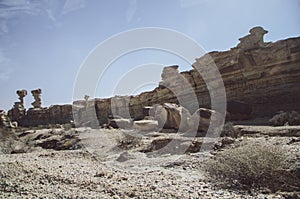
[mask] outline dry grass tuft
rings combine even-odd
[[[228,122],[224,124],[221,134],[221,137],[229,137],[236,138],[240,135],[239,134],[238,130],[234,127],[233,123],[229,122]]]
[[[221,153],[213,159],[209,160],[205,166],[205,170],[210,178],[219,185],[232,188],[240,188],[248,190],[255,189],[268,189],[273,192],[287,188],[295,185],[289,186],[289,183],[293,183],[295,182],[287,171],[287,170],[291,165],[286,161],[288,156],[286,151],[279,146],[276,146],[256,141],[248,141],[247,143],[238,147],[227,150]]]
[[[280,111],[279,113],[272,117],[274,118],[270,119],[270,123],[274,126],[294,125],[300,125],[300,114],[298,112],[294,111],[288,112]]]

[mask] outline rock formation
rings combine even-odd
[[[20,104],[15,104],[13,108],[10,110],[8,112],[9,119],[12,121],[17,121],[18,125],[27,127],[34,126],[42,125],[57,124],[61,124],[70,123],[73,121],[72,106],[73,105],[55,105],[51,106],[48,108],[30,108],[27,112],[24,107],[20,106]]]
[[[0,110],[0,127],[8,127],[9,125],[9,124],[6,113],[2,110]]]
[[[117,119],[113,118],[115,119],[110,119],[108,123],[108,126],[114,128],[129,129],[132,127],[132,121],[129,119],[119,118]]]
[[[169,103],[164,103],[163,105],[159,105],[155,106],[155,110],[154,119],[158,121],[158,127],[160,128],[169,129],[173,129],[183,131],[190,129],[189,119],[191,118],[191,115],[189,111],[185,108],[184,107]]]
[[[89,107],[88,106],[90,96],[86,95],[84,97],[85,104],[85,108]]]
[[[41,96],[42,90],[40,89],[35,89],[37,90],[32,90],[31,92],[33,96],[35,101],[32,103],[31,103],[34,108],[41,108]]]
[[[130,118],[144,118],[144,106],[152,106],[156,104],[173,103],[179,104],[178,96],[185,102],[179,103],[193,113],[200,108],[211,108],[210,97],[206,84],[200,74],[195,68],[199,65],[210,67],[206,60],[209,55],[218,68],[222,77],[226,91],[228,119],[232,120],[247,119],[258,117],[270,117],[280,110],[289,111],[294,110],[299,111],[300,89],[300,70],[299,66],[300,60],[300,37],[282,40],[272,43],[264,43],[262,39],[262,33],[256,33],[263,29],[257,28],[253,28],[250,33],[251,37],[241,38],[241,43],[236,47],[224,52],[211,52],[197,59],[193,65],[194,69],[183,72],[178,72],[178,66],[172,66],[164,68],[162,75],[162,81],[159,86],[152,91],[142,93],[135,96],[130,96],[118,97],[117,112],[119,115],[121,110],[129,110]],[[100,124],[107,123],[107,116],[112,113],[112,98],[106,99],[95,99],[94,104],[95,110]],[[190,101],[189,95],[185,94],[190,92],[183,81],[187,81],[192,88],[198,99],[199,106]],[[246,38],[248,38],[253,42],[248,42]],[[257,40],[253,39],[256,34]]]
[[[269,32],[263,29],[263,28],[258,26],[253,28],[249,31],[250,34],[243,37],[239,39],[240,42],[237,47],[243,50],[250,50],[256,48],[263,47],[267,44],[264,43],[263,36]]]
[[[18,123],[14,121],[15,122],[11,122],[11,121],[8,115],[2,110],[0,110],[0,128],[14,128],[18,127]]]
[[[221,125],[219,118],[222,116],[218,113],[216,111],[204,108],[200,108],[191,116],[190,121],[190,126],[189,130],[196,131],[197,133],[198,131],[197,136],[205,136],[208,129],[210,125],[210,123],[214,124],[217,127]],[[213,117],[213,114],[215,114],[215,117]],[[210,121],[214,118],[216,118],[212,121]]]
[[[264,43],[263,36],[268,32],[260,27],[256,27],[250,30],[250,34],[240,39],[240,43],[235,47],[223,52],[210,52],[199,58],[192,65],[193,69],[182,72],[178,71],[178,66],[165,67],[162,72],[162,80],[157,88],[151,91],[142,93],[135,96],[117,96],[112,98],[88,100],[88,104],[83,100],[73,102],[73,114],[71,105],[65,105],[41,109],[40,97],[41,91],[34,92],[36,102],[33,103],[33,106],[40,109],[33,110],[29,110],[26,114],[16,121],[23,125],[34,125],[54,123],[61,123],[74,120],[77,125],[88,123],[92,126],[99,126],[103,124],[107,124],[109,115],[118,115],[126,119],[140,120],[148,116],[144,107],[158,105],[169,103],[179,104],[185,108],[192,114],[196,112],[199,108],[204,108],[211,109],[211,99],[209,91],[203,78],[198,71],[199,67],[209,71],[212,63],[216,65],[220,73],[225,86],[227,102],[227,119],[234,120],[246,119],[258,117],[270,117],[280,110],[285,111],[300,111],[299,103],[300,99],[300,37],[282,40],[272,43]],[[217,85],[213,93],[216,98],[216,102],[219,99]],[[192,96],[193,94],[196,98],[196,103]],[[214,83],[214,78],[209,80]]]
[[[20,103],[24,108],[24,98],[27,94],[27,90],[23,89],[24,90],[17,90],[17,92],[16,92],[19,97],[20,101]]]
[[[13,107],[12,109],[8,111],[8,115],[11,121],[18,121],[25,115],[26,111],[24,104],[24,98],[27,94],[27,90],[23,90],[25,89],[21,90],[17,90],[16,93],[19,97],[20,102],[15,102]]]
[[[26,115],[19,120],[18,123],[22,126],[36,126],[40,125],[59,124],[64,124],[73,122],[72,105],[54,105],[47,108],[35,108],[29,109],[26,113]]]
[[[62,150],[72,150],[81,148],[82,146],[80,142],[79,134],[76,130],[72,129],[67,130],[60,128],[54,128],[52,129],[29,130],[25,131],[6,131],[6,133],[0,129],[0,134],[0,138],[3,138],[1,136],[7,136],[6,139],[0,140],[2,141],[0,149],[0,152],[9,153],[23,153],[35,151],[38,146],[45,149]]]

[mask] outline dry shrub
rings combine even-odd
[[[238,130],[234,127],[233,123],[229,122],[228,122],[226,123],[225,123],[221,132],[221,137],[228,137],[237,138],[239,134]]]
[[[294,111],[288,112],[280,111],[279,113],[274,116],[269,120],[272,125],[275,126],[293,125],[300,125],[300,114],[298,112]]]
[[[226,187],[235,188],[242,188],[247,190],[254,189],[262,189],[266,188],[274,192],[283,188],[283,184],[289,181],[286,177],[285,169],[289,167],[287,160],[287,152],[280,147],[260,142],[248,141],[247,143],[238,147],[229,149],[221,153],[213,159],[209,160],[205,166],[205,169],[209,177],[218,184]]]
[[[72,129],[72,124],[70,123],[65,123],[67,124],[63,124],[62,126],[64,130],[68,131]]]
[[[16,137],[10,129],[0,128],[0,154],[3,153],[11,153],[13,144],[16,139],[17,139]]]

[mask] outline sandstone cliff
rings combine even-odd
[[[33,126],[41,124],[58,123],[65,123],[71,120],[79,121],[80,124],[86,123],[95,126],[107,123],[109,115],[117,115],[126,118],[142,119],[144,116],[143,111],[143,107],[167,102],[179,104],[179,96],[181,100],[180,104],[189,110],[192,114],[200,107],[210,108],[210,96],[206,85],[202,77],[196,69],[198,65],[203,65],[209,70],[212,60],[218,68],[222,77],[225,86],[227,101],[227,109],[229,113],[233,113],[237,115],[236,119],[246,119],[242,116],[260,117],[273,115],[280,110],[287,111],[294,110],[299,111],[300,91],[300,37],[282,40],[272,43],[265,43],[261,40],[263,35],[256,36],[253,32],[257,31],[255,28],[250,30],[250,35],[240,39],[241,43],[236,47],[224,52],[211,52],[197,59],[193,66],[192,70],[179,73],[178,66],[171,66],[164,69],[162,75],[162,81],[159,86],[152,91],[142,93],[135,96],[118,96],[106,99],[95,99],[87,101],[77,101],[73,102],[73,114],[71,105],[66,105],[60,106],[56,105],[49,108],[30,109],[22,118],[18,118],[18,122],[22,125],[27,126]],[[189,93],[192,90],[188,88],[182,83],[187,81],[198,99],[198,104],[190,101]],[[208,56],[212,58],[210,61],[206,61]],[[261,33],[265,35],[266,31]]]
[[[243,112],[250,114],[251,110],[241,110],[246,108],[237,106],[242,103],[248,105],[252,110],[251,117],[257,117],[272,116],[278,111],[282,110],[287,111],[294,110],[299,111],[300,91],[300,37],[278,41],[264,46],[251,49],[243,50],[236,48],[223,52],[212,52],[208,53],[212,58],[220,72],[225,86],[228,105],[227,106],[229,112]],[[129,112],[131,118],[143,118],[143,107],[167,102],[178,103],[177,97],[180,95],[184,96],[186,91],[182,83],[182,76],[189,82],[197,96],[200,107],[205,107],[210,108],[210,96],[205,83],[196,69],[179,73],[178,66],[171,66],[169,70],[166,68],[163,72],[161,85],[150,92],[144,92],[136,96],[122,96],[106,99],[94,99],[94,105],[100,124],[106,123],[108,115],[112,114],[127,117]],[[193,113],[199,108],[189,103],[189,96],[186,96],[185,106]],[[193,66],[199,63],[203,64],[204,56],[197,59]],[[182,91],[175,95],[173,91]],[[168,88],[164,86],[169,83]]]

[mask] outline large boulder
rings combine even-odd
[[[160,128],[169,129],[173,129],[181,131],[185,131],[189,129],[190,127],[189,123],[189,119],[191,116],[190,112],[185,108],[184,107],[169,103],[164,103],[163,105],[159,105],[155,106],[154,119],[158,121],[158,127]]]
[[[132,127],[132,123],[131,119],[117,118],[112,118],[114,119],[110,119],[108,125],[109,126],[113,128],[129,129]]]
[[[26,143],[20,141],[14,140],[16,141],[13,141],[10,147],[11,147],[10,152],[12,154],[21,153],[25,153],[29,150],[29,146],[26,145]]]
[[[199,132],[198,133],[197,136],[205,136],[208,129],[210,125],[210,122],[216,126],[222,125],[221,124],[221,114],[220,114],[217,112],[216,111],[205,108],[199,108],[192,116],[190,120],[189,120],[191,127],[191,129],[190,130]],[[211,121],[212,120],[214,121]]]
[[[156,131],[158,128],[158,121],[154,120],[140,120],[138,121],[134,121],[133,126],[133,128],[141,131]]]

